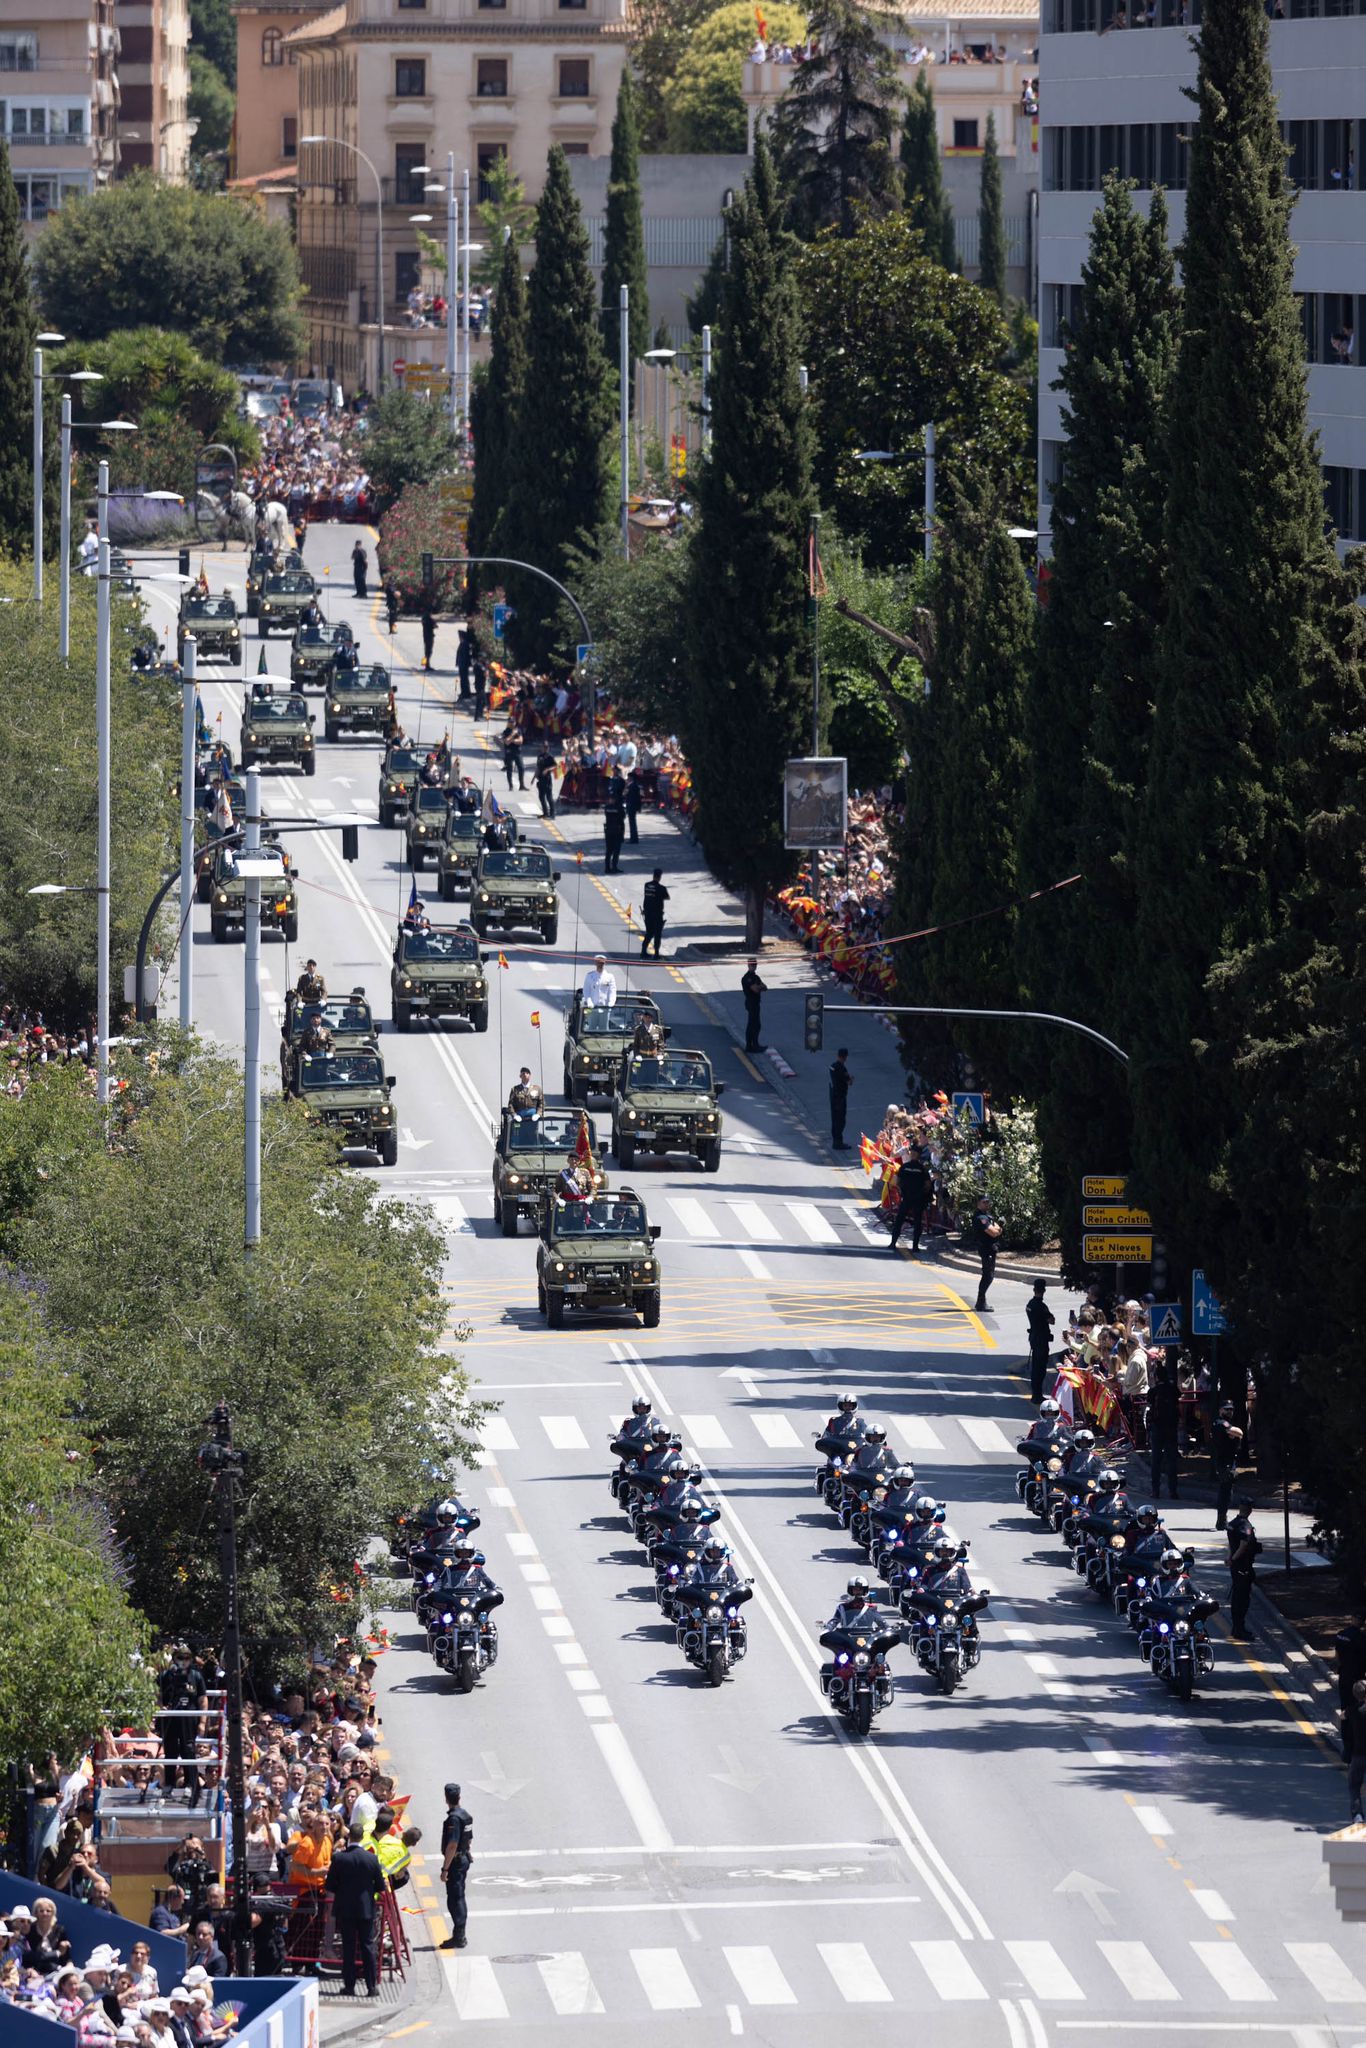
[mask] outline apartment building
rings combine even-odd
[[[8,0],[0,15],[0,133],[6,138],[21,210],[31,229],[40,226],[71,191],[87,192],[108,183],[115,174],[117,159],[116,133],[119,110],[119,37],[114,0]]]
[[[299,127],[298,50],[287,40],[294,31],[328,13],[328,0],[235,0],[237,63],[237,93],[232,152],[232,175],[234,182],[256,184],[297,164]]]
[[[348,387],[375,382],[378,219],[383,218],[383,274],[379,285],[386,328],[400,328],[409,291],[419,283],[422,266],[414,214],[435,215],[430,232],[442,236],[446,200],[426,188],[444,181],[447,152],[454,152],[457,179],[467,169],[477,199],[481,174],[505,157],[534,200],[541,190],[549,146],[557,142],[571,155],[605,155],[627,50],[627,0],[346,0],[284,38],[298,81],[299,157],[298,239],[313,364]],[[386,358],[434,355],[431,330],[411,351],[386,334]],[[335,139],[328,144],[305,144],[311,134]]]
[[[137,169],[150,169],[173,182],[184,182],[188,174],[191,133],[188,114],[190,30],[188,0],[115,0],[114,15],[120,42],[119,77],[120,88],[118,177]]]
[[[1063,437],[1058,394],[1050,388],[1061,370],[1060,329],[1075,301],[1102,179],[1110,167],[1137,181],[1139,203],[1156,181],[1167,189],[1173,243],[1183,238],[1191,105],[1184,92],[1196,75],[1190,30],[1199,26],[1202,0],[1046,0],[1041,45],[1042,180],[1039,255],[1041,340],[1039,432],[1039,546],[1047,553],[1051,508]],[[1311,424],[1319,433],[1326,505],[1344,544],[1366,538],[1366,201],[1359,185],[1366,131],[1366,13],[1356,11],[1366,0],[1271,0],[1270,47],[1289,176],[1300,191],[1291,226],[1297,247],[1295,282],[1303,319]]]

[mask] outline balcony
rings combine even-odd
[[[11,153],[20,152],[26,149],[62,148],[84,151],[88,145],[90,135],[83,129],[80,133],[67,133],[11,134],[6,138]]]

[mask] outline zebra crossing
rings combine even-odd
[[[815,1466],[813,1438],[824,1418],[813,1411],[792,1416],[762,1410],[726,1413],[694,1412],[681,1414],[677,1420],[688,1450],[700,1453],[753,1452],[757,1443],[767,1450],[798,1454]],[[922,1416],[886,1417],[892,1446],[913,1459],[939,1454],[955,1464],[997,1458],[1014,1461],[1016,1454],[1005,1430],[992,1419],[968,1415],[936,1415],[932,1421]],[[506,1453],[555,1451],[577,1453],[601,1446],[606,1434],[621,1426],[621,1412],[607,1410],[598,1421],[560,1413],[540,1414],[533,1425],[520,1419],[516,1429],[502,1413],[485,1418],[477,1431],[485,1464]]]
[[[901,1940],[870,1945],[856,1940],[794,1941],[780,1953],[768,1944],[742,1943],[686,1949],[666,1945],[614,1948],[590,1959],[579,1951],[443,1958],[459,2019],[468,2022],[609,2014],[622,2019],[674,2012],[721,2012],[729,2006],[762,2009],[895,2005],[923,2009],[1025,1995],[1048,2007],[1092,2006],[1109,2010],[1183,2005],[1204,2015],[1307,2001],[1319,2009],[1366,2009],[1366,1987],[1328,1942],[1280,1944],[1254,1961],[1233,1941],[1180,1941],[1159,1957],[1143,1941],[1098,1939],[1062,1951],[1053,1941],[1033,1939],[967,1946],[954,1940]]]
[[[762,1245],[862,1249],[875,1246],[885,1252],[889,1242],[886,1229],[873,1215],[844,1200],[787,1199],[776,1193],[759,1199],[679,1194],[658,1195],[647,1183],[638,1183],[653,1220],[663,1223],[665,1245],[686,1243],[743,1249]],[[385,1181],[384,1193],[429,1202],[442,1226],[450,1235],[476,1235],[476,1222],[493,1232],[491,1203],[482,1186],[454,1177],[398,1173]]]

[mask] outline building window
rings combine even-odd
[[[396,301],[401,304],[406,303],[409,293],[420,287],[421,259],[418,251],[398,251],[394,260],[394,293]]]
[[[288,115],[282,118],[282,140],[281,144],[282,156],[285,161],[295,161],[298,153],[298,121],[296,116]]]
[[[588,58],[562,58],[559,62],[559,97],[587,97],[590,92],[590,63]]]
[[[397,97],[422,98],[426,93],[426,68],[424,59],[400,59],[395,64],[395,93]]]
[[[569,10],[586,11],[587,0],[559,0],[559,6],[562,11]]]
[[[479,10],[502,10],[506,8],[507,0],[478,0]]]
[[[35,72],[38,65],[38,43],[36,34],[25,32],[0,34],[0,72]]]
[[[280,67],[284,61],[283,34],[278,28],[270,27],[263,32],[261,42],[261,61],[264,68]]]
[[[426,6],[426,0],[398,0],[400,10],[424,11]]]
[[[979,122],[975,119],[955,119],[953,123],[953,149],[976,150],[979,146]]]
[[[493,199],[494,194],[487,178],[495,163],[507,160],[507,145],[501,142],[482,142],[477,145],[476,164],[478,179],[477,199],[482,203]]]
[[[586,157],[590,154],[589,145],[586,141],[567,141],[561,145],[563,153],[566,157]]]
[[[506,97],[508,92],[508,60],[504,58],[481,58],[476,61],[476,93],[479,98]]]
[[[394,199],[397,204],[421,205],[424,201],[426,172],[418,167],[426,164],[426,147],[420,144],[396,144],[395,151]]]

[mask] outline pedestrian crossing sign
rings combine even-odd
[[[1179,1345],[1182,1340],[1182,1305],[1178,1302],[1149,1304],[1149,1324],[1152,1342],[1161,1345]]]
[[[978,1126],[984,1124],[984,1096],[982,1092],[970,1091],[955,1091],[952,1097],[952,1109],[955,1122],[961,1122],[965,1117],[972,1124]]]

